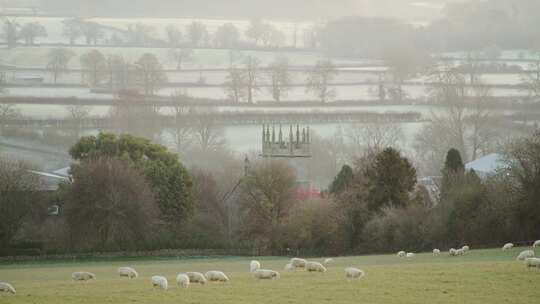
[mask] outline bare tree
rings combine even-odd
[[[80,56],[80,62],[83,69],[82,78],[83,76],[83,81],[91,86],[95,86],[99,84],[106,76],[107,63],[104,54],[97,50],[92,50]]]
[[[80,28],[82,33],[86,40],[86,44],[89,45],[94,44],[92,45],[97,45],[98,40],[104,37],[104,32],[99,24],[94,22],[86,21],[84,21],[80,23]]]
[[[171,24],[166,27],[166,32],[167,38],[169,45],[173,48],[179,48],[183,40],[183,34],[181,30],[174,25]]]
[[[533,62],[529,63],[529,72],[521,74],[521,79],[525,87],[525,89],[528,93],[530,97],[532,97],[536,99],[540,99],[540,50],[535,53],[535,58]]]
[[[164,71],[156,56],[150,53],[144,53],[135,64],[135,66],[139,82],[140,82],[144,89],[144,94],[148,96],[154,95],[157,90],[159,86],[163,85],[167,80],[167,76]]]
[[[59,76],[67,71],[68,69],[69,62],[75,54],[71,51],[64,48],[55,48],[50,51],[48,55],[48,63],[46,69],[53,74],[54,83],[56,83]]]
[[[15,104],[0,104],[0,134],[1,136],[2,132],[6,126],[6,125],[10,120],[15,119],[21,116],[21,112],[17,109]]]
[[[77,18],[72,18],[70,19],[65,19],[63,22],[63,28],[62,35],[69,40],[69,45],[74,45],[77,39],[82,36],[81,24],[81,20]]]
[[[251,39],[253,40],[255,45],[258,45],[260,40],[262,40],[264,35],[265,35],[265,25],[263,21],[259,19],[254,19],[250,21],[250,24],[248,28],[245,33],[246,37]]]
[[[232,23],[225,23],[217,29],[214,38],[216,47],[227,48],[232,49],[237,47],[240,38],[240,34],[238,28]]]
[[[186,151],[191,145],[193,141],[193,132],[191,124],[190,115],[192,111],[191,107],[183,103],[177,102],[172,107],[173,109],[174,125],[171,131],[176,148],[177,153],[181,154]],[[175,100],[180,101],[181,97],[186,96],[185,94],[176,93]]]
[[[331,99],[335,97],[335,91],[331,86],[330,88],[331,83],[337,74],[338,73],[334,65],[330,59],[327,59],[318,61],[314,68],[309,72],[307,79],[307,91],[315,94],[317,98],[322,102],[320,103],[325,103]]]
[[[128,43],[135,46],[147,46],[151,44],[153,36],[156,30],[151,26],[140,23],[135,23],[137,24],[132,24],[128,25]]]
[[[71,130],[73,133],[74,137],[78,138],[81,136],[83,127],[84,121],[89,118],[90,114],[93,108],[89,106],[79,105],[72,105],[70,106],[66,106],[67,111],[70,119],[73,124]]]
[[[218,124],[216,111],[211,109],[203,109],[201,110],[192,110],[190,115],[192,119],[193,134],[195,142],[203,153],[215,151],[223,147],[225,144],[224,132],[223,127]]]
[[[3,34],[4,38],[6,41],[8,48],[12,48],[16,47],[17,43],[17,39],[20,27],[20,24],[15,20],[17,19],[11,19],[7,17],[3,17]]]
[[[31,22],[33,23],[28,23],[24,24],[19,32],[19,36],[23,39],[25,40],[25,44],[28,45],[34,45],[35,41],[36,38],[41,37],[46,37],[48,36],[46,28],[44,26],[37,22]]]
[[[189,25],[187,30],[188,32],[188,36],[193,47],[197,47],[202,46],[202,44],[208,37],[208,32],[206,27],[203,23],[195,21]]]
[[[384,61],[388,67],[388,71],[391,77],[392,81],[394,87],[389,90],[391,97],[397,101],[400,102],[407,96],[403,90],[403,85],[406,80],[413,76],[425,66],[428,56],[418,49],[410,45],[401,45],[399,46],[394,46],[386,50],[383,55]]]
[[[403,131],[399,123],[386,120],[377,120],[377,121],[361,124],[356,124],[347,130],[347,136],[357,151],[356,155],[364,155],[367,153],[377,153],[388,147],[398,147],[399,143],[404,139]]]
[[[249,56],[245,58],[245,65],[246,73],[245,82],[247,94],[247,102],[252,105],[254,96],[260,89],[259,85],[260,79],[259,67],[260,61],[257,57]]]
[[[176,68],[178,71],[182,70],[183,64],[186,62],[192,61],[193,59],[193,50],[190,48],[171,48],[168,54],[170,59],[174,60],[175,63],[176,61]]]
[[[275,101],[281,101],[282,97],[286,97],[290,88],[292,81],[292,75],[289,69],[289,60],[285,57],[280,57],[275,62],[270,65],[270,76],[271,84],[270,91]]]
[[[136,78],[134,75],[135,67],[124,59],[121,55],[109,55],[106,60],[106,72],[108,75],[108,80],[110,88],[118,91],[125,90],[135,83]]]
[[[243,101],[246,95],[245,85],[246,79],[245,71],[236,67],[237,66],[231,66],[228,70],[228,74],[224,83],[225,87],[224,89],[229,98],[235,103],[238,103]]]

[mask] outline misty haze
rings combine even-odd
[[[283,303],[537,303],[540,296],[540,16],[540,0],[22,0],[0,0],[0,303]]]

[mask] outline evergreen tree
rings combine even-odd
[[[352,181],[354,176],[353,171],[351,167],[347,165],[343,165],[342,169],[340,171],[336,177],[334,179],[329,188],[329,192],[332,194],[338,194],[346,190],[350,185]]]

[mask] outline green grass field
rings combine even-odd
[[[190,259],[143,259],[84,262],[50,262],[7,264],[0,265],[0,280],[12,283],[18,291],[16,295],[0,294],[0,303],[151,303],[236,303],[306,303],[310,304],[325,303],[533,303],[540,303],[540,270],[527,270],[522,262],[514,260],[523,247],[504,252],[499,249],[473,250],[463,257],[450,257],[446,254],[435,257],[430,253],[418,254],[412,259],[399,258],[394,255],[365,256],[336,258],[326,273],[286,272],[281,270],[288,259],[271,257],[257,258],[265,268],[281,271],[281,279],[274,281],[256,281],[249,273],[249,258]],[[188,289],[177,288],[175,278],[177,273],[188,271],[206,272],[208,270],[223,270],[232,281],[225,283],[210,283],[205,286],[192,284]],[[349,266],[359,267],[367,273],[366,277],[358,281],[347,282],[344,275],[344,268]],[[131,266],[136,268],[140,276],[137,280],[122,279],[115,274],[118,266]],[[157,274],[166,276],[169,281],[169,291],[153,290],[149,277]],[[98,280],[87,282],[73,282],[70,277],[73,271],[90,271],[96,274]]]

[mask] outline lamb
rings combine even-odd
[[[260,263],[258,261],[254,260],[253,259],[250,263],[250,272],[252,272],[252,273],[258,269],[262,268],[261,267]]]
[[[168,288],[168,282],[166,278],[165,277],[156,275],[151,277],[151,281],[154,288],[157,287],[162,288],[160,289],[167,290]]]
[[[223,272],[219,271],[207,271],[205,275],[207,280],[210,281],[228,282],[229,280],[229,279]]]
[[[527,268],[535,267],[540,269],[540,258],[526,258],[525,260],[525,264]]]
[[[449,255],[451,256],[455,256],[457,255],[456,250],[457,249],[451,248],[449,251]]]
[[[408,253],[406,253],[406,257],[409,258],[411,258],[415,256],[415,254],[410,252]]]
[[[397,254],[398,257],[405,257],[406,256],[406,252],[404,251],[399,251]]]
[[[327,270],[321,263],[317,262],[310,261],[305,264],[305,267],[308,272],[326,272]]]
[[[206,284],[207,282],[206,278],[202,273],[198,272],[186,272],[187,277],[188,276],[190,283],[199,283],[202,285]]]
[[[72,280],[77,281],[87,281],[93,279],[95,280],[96,278],[95,274],[88,272],[73,272],[72,275]]]
[[[467,245],[466,245],[461,248],[464,252],[466,252],[470,250],[470,247]]]
[[[459,250],[458,248],[455,252],[456,257],[457,256],[460,255],[464,255],[465,251],[461,248]]]
[[[294,271],[294,267],[293,267],[292,263],[287,263],[284,268],[286,271]]]
[[[177,285],[182,287],[184,288],[188,288],[190,284],[190,280],[188,276],[189,275],[183,274],[185,273],[181,273],[177,275],[176,279]]]
[[[356,268],[350,267],[349,267],[345,269],[346,278],[350,280],[351,279],[360,279],[365,276],[365,275],[364,271],[361,270]]]
[[[327,265],[334,262],[335,261],[331,258],[326,258],[323,263],[325,265]]]
[[[9,293],[16,294],[16,290],[15,289],[11,284],[4,282],[0,282],[0,292],[4,292]]]
[[[258,269],[254,271],[254,277],[260,280],[263,279],[279,279],[280,277],[280,273],[272,270],[262,269]]]
[[[292,258],[290,261],[290,262],[295,269],[298,268],[305,268],[306,266],[307,261],[305,259],[297,258]]]
[[[118,269],[118,273],[120,277],[126,277],[130,279],[133,279],[138,277],[138,273],[133,268],[129,267],[121,267],[119,268]]]
[[[441,253],[439,249],[433,249],[433,254],[435,255],[439,255]]]
[[[516,259],[520,261],[522,261],[526,259],[527,258],[532,258],[536,255],[535,254],[533,250],[524,250],[518,255]]]
[[[534,242],[532,247],[534,248],[538,246],[540,247],[540,240],[537,240]]]
[[[512,248],[513,248],[514,244],[512,243],[506,243],[502,248],[502,250],[508,250]]]

